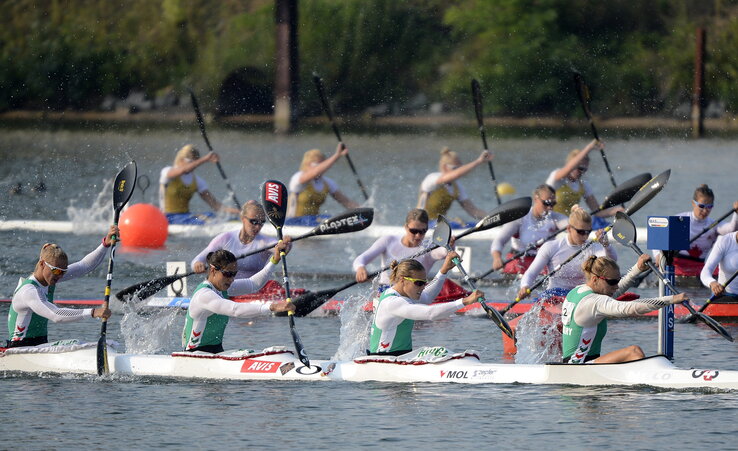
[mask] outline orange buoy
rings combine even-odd
[[[158,248],[163,246],[168,236],[168,222],[165,216],[156,206],[149,204],[142,203],[132,205],[121,214],[119,224],[122,245],[135,247]]]

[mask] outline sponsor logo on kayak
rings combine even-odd
[[[280,362],[275,362],[259,360],[251,359],[246,359],[243,364],[241,369],[241,373],[276,373],[280,368]]]
[[[265,199],[270,202],[278,206],[281,206],[283,201],[282,196],[282,192],[279,185],[275,183],[271,182],[267,182],[265,188]]]
[[[692,377],[696,379],[701,378],[706,381],[711,381],[715,379],[719,376],[719,371],[715,370],[692,370]]]
[[[472,379],[486,379],[484,380],[494,379],[495,373],[496,375],[496,370],[490,369],[486,370],[474,370],[474,371],[471,376]]]
[[[416,358],[432,356],[439,357],[443,357],[448,354],[448,350],[444,347],[430,347],[421,350],[417,353]]]
[[[345,226],[352,227],[361,225],[369,221],[361,215],[357,214],[347,218],[321,223],[319,227],[320,232],[327,232],[332,230],[336,230],[340,228]]]
[[[321,366],[313,365],[309,367],[305,366],[298,367],[296,370],[297,373],[303,375],[309,375],[316,374],[322,371],[322,370]]]
[[[648,227],[659,228],[664,228],[668,227],[669,223],[668,218],[664,217],[650,217],[648,220]]]
[[[282,375],[284,375],[288,373],[288,372],[295,368],[295,366],[296,366],[294,362],[289,362],[285,363],[278,368]]]
[[[447,371],[441,370],[440,372],[441,378],[452,379],[468,379],[468,372],[466,371],[459,371],[455,370]]]

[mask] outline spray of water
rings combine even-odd
[[[105,180],[102,188],[93,201],[92,206],[86,207],[77,206],[77,199],[72,199],[67,210],[68,219],[72,222],[74,231],[81,234],[98,232],[101,229],[112,223],[113,215],[113,210],[111,204],[112,185],[115,179],[111,178]]]
[[[126,345],[126,352],[140,354],[155,354],[167,353],[174,349],[181,349],[180,336],[183,324],[181,308],[165,309],[151,309],[143,310],[140,306],[142,302],[135,298],[123,304],[123,317],[120,324],[121,335]]]
[[[332,359],[339,361],[351,360],[359,356],[364,355],[369,346],[371,319],[372,315],[368,313],[364,310],[364,306],[367,300],[365,296],[358,295],[348,296],[341,308],[340,315],[341,324],[340,333],[340,340],[338,348]]]
[[[517,343],[517,352],[515,358],[516,363],[532,364],[552,362],[560,362],[562,357],[561,344],[561,334],[559,327],[561,323],[560,314],[554,313],[547,309],[545,302],[536,302],[528,312],[522,316],[517,325],[516,331]]]

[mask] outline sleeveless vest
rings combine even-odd
[[[585,192],[583,183],[580,179],[579,184],[579,190],[575,191],[566,183],[556,190],[556,197],[557,203],[553,209],[554,211],[568,216],[570,213],[573,206],[579,203]]]
[[[189,203],[191,199],[198,190],[197,180],[193,173],[193,180],[189,185],[185,185],[181,178],[182,177],[176,177],[168,182],[165,187],[164,201],[165,213],[171,214],[174,213],[189,213]]]
[[[429,193],[426,203],[425,208],[431,220],[437,219],[439,214],[446,215],[454,200],[458,199],[459,193],[457,184],[452,182],[453,194],[447,191],[445,184],[440,186],[433,191]]]
[[[295,215],[296,216],[319,215],[320,208],[325,201],[329,191],[328,183],[324,181],[323,183],[324,187],[321,191],[317,191],[314,187],[312,182],[307,184],[306,188],[297,195],[297,201]]]
[[[397,326],[393,340],[390,346],[381,343],[381,338],[383,330],[376,326],[376,322],[373,322],[370,340],[370,353],[383,352],[408,351],[412,350],[412,332],[414,320],[405,319]],[[389,296],[397,296],[398,294],[395,290],[387,289],[382,293],[377,302],[375,309],[376,312],[382,301]]]
[[[11,306],[9,309],[8,322],[8,335],[11,342],[30,339],[40,337],[48,336],[48,319],[33,312],[30,321],[26,327],[22,327],[22,325],[17,324],[18,314]],[[24,279],[15,291],[14,294],[18,292],[24,285],[30,284],[39,287],[39,283],[29,278],[30,279]],[[47,298],[47,302],[53,302],[55,287],[55,284],[48,287]]]
[[[182,344],[185,350],[193,349],[204,346],[209,346],[213,345],[217,346],[222,344],[224,332],[229,320],[229,316],[217,314],[212,314],[207,318],[205,327],[199,332],[193,331],[194,321],[188,309],[186,317],[186,321],[182,336]],[[215,290],[215,288],[207,282],[203,282],[196,287],[192,294],[191,299],[199,289],[208,288]],[[228,298],[227,291],[219,291],[220,295],[224,298]]]
[[[562,355],[563,359],[570,358],[569,363],[584,363],[587,355],[600,355],[602,341],[607,332],[607,320],[604,319],[594,327],[585,328],[577,324],[573,317],[580,301],[586,296],[593,293],[591,289],[585,285],[579,285],[570,291],[567,295],[562,307],[562,320],[563,326],[562,349]]]

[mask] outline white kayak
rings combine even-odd
[[[167,355],[122,354],[109,347],[108,358],[111,374],[119,375],[226,380],[283,380],[417,383],[415,382],[485,384],[530,384],[592,386],[652,386],[669,389],[705,389],[738,390],[738,372],[709,369],[679,369],[663,356],[659,355],[628,363],[571,365],[565,364],[504,364],[482,363],[474,351],[452,354],[442,347],[422,348],[402,357],[367,356],[348,361],[314,360],[308,368],[283,347],[268,348],[261,351],[229,351],[217,354],[179,352]],[[27,348],[3,349],[0,353],[0,371],[30,373],[78,374],[96,374],[96,343],[61,344],[57,343]]]

